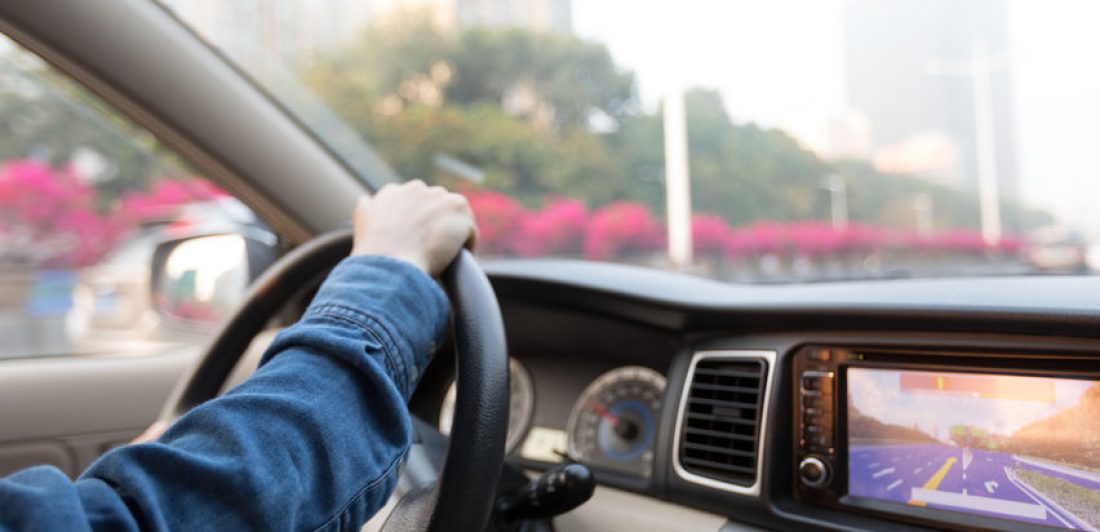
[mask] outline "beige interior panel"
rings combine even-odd
[[[144,430],[157,416],[171,389],[197,356],[199,347],[187,347],[149,356],[131,357],[58,357],[0,361],[0,476],[36,463],[52,463],[71,475],[80,471],[111,446],[127,441]]]
[[[36,465],[52,465],[71,475],[76,468],[76,459],[64,443],[59,441],[40,441],[8,445],[0,447],[0,465],[4,470],[0,474],[5,474]]]
[[[712,514],[628,492],[598,485],[592,499],[576,509],[553,519],[554,529],[563,532],[636,532],[643,531],[651,532],[718,531],[728,523],[725,517]],[[757,529],[743,528],[748,531]]]

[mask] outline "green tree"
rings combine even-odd
[[[97,202],[102,209],[119,197],[123,191],[146,188],[155,178],[182,174],[183,163],[170,152],[162,147],[151,134],[137,127],[85,89],[52,69],[32,55],[19,49],[11,49],[0,56],[0,160],[31,158],[40,160],[56,168],[67,167],[81,150],[91,150],[109,163],[97,186]]]
[[[618,68],[605,46],[568,36],[530,32],[518,29],[504,30],[473,29],[461,33],[448,58],[456,73],[454,81],[447,89],[448,100],[461,105],[480,103],[501,103],[510,93],[527,88],[534,99],[544,101],[552,112],[554,124],[563,129],[584,128],[595,111],[618,121],[626,118],[636,110],[635,76]]]
[[[305,67],[304,75],[310,85],[401,174],[456,187],[463,179],[435,164],[441,156],[458,159],[482,171],[485,186],[512,196],[533,207],[549,194],[577,197],[593,207],[623,199],[642,201],[660,214],[664,209],[664,163],[662,114],[638,108],[634,76],[615,64],[606,47],[570,36],[540,34],[521,30],[471,29],[453,33],[440,32],[423,18],[414,17],[368,29],[357,42]],[[825,184],[828,174],[839,173],[848,183],[850,216],[853,221],[907,228],[915,227],[914,200],[921,194],[932,199],[936,228],[978,227],[975,196],[912,176],[881,174],[865,162],[826,163],[783,131],[733,122],[718,91],[695,88],[685,94],[694,208],[699,212],[715,213],[737,226],[760,220],[828,219],[830,206]],[[1007,204],[1003,214],[1009,231],[1021,231],[1049,220],[1043,214]],[[604,128],[593,128],[592,116],[603,116]]]
[[[626,187],[624,167],[600,135],[585,127],[589,114],[602,113],[612,118],[625,116],[635,99],[633,77],[618,70],[604,47],[577,39],[518,31],[473,30],[456,35],[442,34],[422,19],[412,18],[397,24],[371,28],[354,44],[308,66],[303,74],[309,85],[355,129],[367,139],[399,174],[454,186],[460,179],[435,164],[440,156],[455,158],[475,167],[485,175],[484,185],[535,205],[547,194],[574,195],[592,203],[604,203],[620,197]],[[504,99],[511,90],[525,90],[552,111],[553,122],[544,123],[527,113],[505,113]]]
[[[712,90],[692,89],[685,94],[690,172],[692,181],[693,204],[697,210],[718,214],[737,225],[760,219],[786,220],[815,218],[820,215],[819,195],[824,176],[828,173],[827,166],[782,131],[764,129],[754,124],[737,125],[732,122],[718,93]],[[609,140],[618,152],[622,153],[631,176],[635,178],[641,198],[658,209],[662,208],[664,164],[662,114],[635,114]]]

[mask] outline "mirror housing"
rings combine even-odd
[[[209,330],[218,326],[235,311],[244,299],[251,283],[278,257],[276,245],[235,233],[196,236],[160,243],[153,252],[151,272],[151,288],[152,306],[166,324],[191,329]]]

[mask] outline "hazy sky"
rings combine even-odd
[[[720,89],[735,120],[756,122],[788,130],[810,148],[823,147],[826,121],[845,109],[844,66],[842,54],[842,0],[578,0],[573,3],[575,28],[581,36],[607,43],[616,59],[639,74],[643,101],[652,107],[670,86],[699,85]],[[1029,203],[1046,208],[1100,236],[1100,74],[1100,62],[1094,58],[1100,47],[1100,33],[1094,30],[1100,16],[1100,3],[1093,0],[1009,0],[1010,52],[1012,59],[1022,195]]]
[[[1067,380],[1056,380],[1053,402],[981,398],[969,396],[927,392],[901,392],[899,371],[873,370],[858,368],[848,370],[848,384],[853,403],[861,412],[885,423],[911,427],[915,424],[922,430],[943,440],[949,438],[949,427],[967,425],[983,428],[992,433],[1007,436],[1030,423],[1043,419],[1077,404],[1082,396],[1093,383],[1089,381]],[[1012,379],[1020,377],[999,377],[1003,379]]]

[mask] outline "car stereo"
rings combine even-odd
[[[803,502],[892,518],[917,524],[1005,529],[1033,529],[1037,526],[1087,530],[1100,529],[1100,376],[1079,358],[1040,356],[809,347],[799,351],[794,360],[794,481],[796,496]]]

